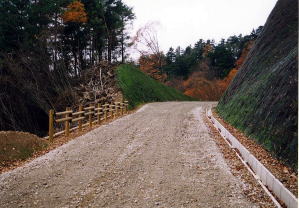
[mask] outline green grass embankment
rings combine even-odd
[[[178,91],[173,88],[167,86],[151,78],[147,75],[142,72],[135,67],[130,65],[122,65],[117,68],[117,74],[118,84],[122,91],[125,97],[130,103],[130,107],[134,107],[141,104],[151,102],[176,101],[194,101],[195,99],[187,96]]]

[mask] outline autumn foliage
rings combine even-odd
[[[241,66],[245,60],[248,54],[254,43],[255,42],[251,40],[251,41],[248,42],[242,51],[242,53],[240,57],[236,62],[235,64],[236,66],[237,71]]]
[[[213,46],[210,44],[206,44],[204,48],[203,47],[203,52],[202,56],[205,57],[207,57],[208,54],[213,51]]]
[[[159,67],[165,64],[159,55],[152,54],[150,55],[143,55],[139,58],[139,62],[140,68],[143,72],[147,74],[153,78],[162,82],[169,86],[173,87],[185,93],[185,95],[203,100],[210,101],[218,101],[225,91],[237,73],[246,58],[248,53],[253,45],[254,41],[249,41],[243,49],[241,54],[239,58],[235,63],[235,67],[232,69],[230,71],[226,77],[222,79],[218,79],[210,75],[210,66],[208,62],[208,58],[204,59],[207,61],[202,61],[201,65],[202,71],[195,71],[190,74],[186,80],[182,78],[177,77],[173,79],[166,82],[167,76],[165,73],[160,72]],[[204,56],[206,56],[212,49],[211,45],[208,44],[204,49]]]
[[[160,55],[152,54],[150,55],[144,55],[139,58],[139,61],[140,69],[145,73],[156,80],[160,81],[161,82],[165,82],[167,76],[165,73],[161,73],[158,69],[161,65],[164,65],[164,60],[160,58]]]
[[[87,21],[87,14],[85,11],[84,4],[79,1],[75,1],[71,3],[67,6],[67,7],[66,11],[63,13],[62,17],[65,23],[66,22],[71,22],[82,23],[86,23]]]
[[[231,70],[227,76],[223,79],[211,79],[213,80],[208,79],[205,73],[201,72],[193,72],[186,81],[183,82],[184,94],[202,100],[215,101],[219,100],[222,95],[225,91],[235,76],[246,58],[248,53],[253,45],[254,41],[249,41],[246,46],[243,50],[241,55],[235,64],[236,67]]]

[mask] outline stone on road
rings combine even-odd
[[[207,102],[167,102],[147,104],[135,113],[124,117],[106,125],[100,127],[38,158],[22,167],[0,175],[0,207],[123,207],[255,207],[255,205],[249,202],[242,193],[243,185],[241,181],[232,175],[209,131],[203,120],[205,114],[205,110],[216,104]]]

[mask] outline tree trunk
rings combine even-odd
[[[112,58],[112,54],[111,56],[112,52],[112,47],[111,38],[108,38],[108,62],[110,65]]]
[[[53,57],[54,55],[53,60],[54,58],[53,63],[53,70],[56,71],[57,54],[57,32],[58,34],[57,27],[57,21],[58,17],[56,12],[55,14],[54,31],[54,52]]]
[[[124,61],[124,26],[122,27],[121,42],[121,63],[124,63],[125,59]],[[122,15],[122,22],[124,25],[124,19]]]
[[[121,43],[121,63],[124,63],[125,59],[124,61],[124,32],[122,29]]]
[[[78,62],[77,55],[75,51],[73,51],[74,61],[74,75],[77,76],[77,68]]]
[[[93,66],[94,64],[94,39],[93,35],[91,35],[90,46],[90,65]]]

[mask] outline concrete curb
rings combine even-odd
[[[236,148],[239,152],[241,157],[240,159],[244,161],[249,167],[253,173],[257,176],[257,180],[259,181],[273,193],[279,199],[286,204],[288,208],[298,208],[298,200],[274,175],[259,161],[237,140],[234,136],[219,123],[217,119],[214,118],[210,109],[207,113],[208,118],[219,132],[222,137],[229,143],[232,148]],[[280,204],[279,206],[274,202],[280,208]]]

